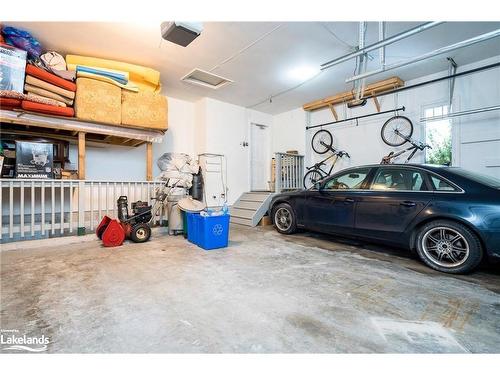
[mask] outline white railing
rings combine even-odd
[[[304,156],[302,155],[285,153],[275,153],[275,192],[279,193],[285,190],[297,190],[303,188],[304,164]]]
[[[129,203],[139,200],[150,202],[155,195],[155,189],[161,185],[161,181],[122,181],[64,180],[24,180],[0,179],[0,239],[1,243],[29,239],[37,239],[93,232],[105,214],[111,217],[117,217],[117,207],[116,202],[119,196],[124,195],[128,196]],[[155,224],[163,225],[166,221],[166,207],[162,207],[155,219]]]

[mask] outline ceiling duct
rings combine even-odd
[[[234,81],[215,74],[196,68],[190,72],[180,79],[180,80],[188,83],[205,87],[213,89],[218,89],[227,85],[234,82]]]

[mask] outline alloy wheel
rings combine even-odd
[[[274,219],[276,225],[281,231],[285,231],[289,230],[292,224],[292,216],[290,212],[287,208],[281,207],[276,211]]]
[[[430,261],[440,266],[450,268],[462,265],[469,258],[469,244],[463,235],[457,231],[448,227],[437,227],[431,229],[425,233],[421,241],[422,249],[424,253]]]

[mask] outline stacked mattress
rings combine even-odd
[[[122,90],[121,101],[121,118],[122,124],[137,127],[144,127],[161,130],[167,130],[167,114],[168,109],[166,97],[155,93],[142,91],[137,93]]]
[[[121,123],[121,89],[113,84],[90,78],[77,78],[76,84],[77,88],[75,103],[76,117],[80,119],[85,120],[120,125]]]
[[[77,79],[76,83],[77,87],[75,102],[76,117],[83,120],[92,121],[143,128],[166,130],[168,126],[167,113],[167,98],[157,93],[160,89],[159,72],[149,68],[121,62],[83,56],[67,55],[66,60],[68,69],[76,71]]]

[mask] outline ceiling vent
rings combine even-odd
[[[231,83],[233,83],[233,81],[215,74],[196,68],[180,79],[183,80],[182,81],[193,84],[214,89],[218,89]]]

